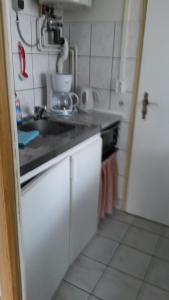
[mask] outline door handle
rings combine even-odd
[[[142,119],[145,120],[146,118],[146,116],[148,112],[148,106],[158,106],[158,103],[154,102],[150,102],[149,100],[149,96],[148,92],[145,92],[144,95],[144,97],[142,101]]]
[[[142,119],[145,120],[146,118],[146,116],[148,112],[149,99],[149,95],[146,91],[144,94],[144,97],[142,103]]]

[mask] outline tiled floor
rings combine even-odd
[[[101,223],[97,234],[80,256],[71,267],[61,285],[54,300],[146,300],[169,300],[169,228],[156,223],[151,222],[116,210],[115,215]]]

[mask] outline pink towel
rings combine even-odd
[[[108,215],[112,214],[113,209],[115,205],[117,198],[117,173],[118,175],[117,164],[116,153],[114,153],[114,154],[104,161],[102,165],[101,180],[101,194],[100,192],[101,198],[101,207],[100,216],[103,220],[105,216],[107,213]]]

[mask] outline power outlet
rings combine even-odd
[[[13,9],[17,12],[24,9],[24,0],[13,0]]]

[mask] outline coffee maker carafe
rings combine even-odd
[[[47,74],[47,107],[48,111],[58,114],[63,115],[69,115],[76,111],[77,107],[79,103],[79,99],[76,93],[70,92],[72,83],[72,75],[70,74]]]

